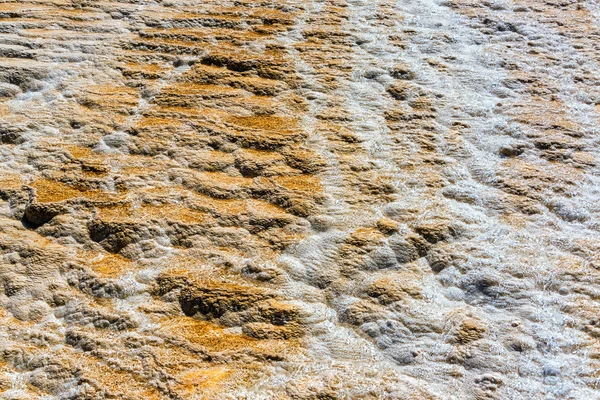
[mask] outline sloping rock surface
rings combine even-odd
[[[307,0],[154,0],[150,1],[0,0],[0,399],[600,399],[600,183],[598,166],[600,95],[600,7],[596,1],[512,0]]]

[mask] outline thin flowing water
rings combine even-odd
[[[0,1],[0,399],[600,399],[598,301],[600,297],[598,140],[599,66],[597,45],[599,9],[597,2],[429,0],[225,1],[67,2],[37,1]]]

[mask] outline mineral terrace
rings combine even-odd
[[[588,0],[0,0],[0,398],[6,400],[299,399],[497,400],[600,399],[600,2]]]

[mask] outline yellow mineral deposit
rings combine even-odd
[[[188,0],[136,1],[0,0],[0,399],[307,399],[599,399],[600,358],[600,232],[598,141],[600,115],[599,6],[596,1],[354,0]]]

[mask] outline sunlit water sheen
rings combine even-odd
[[[225,101],[189,106],[205,118],[218,108],[220,123],[236,112],[293,116],[307,137],[302,144],[325,163],[316,173],[324,200],[291,224],[299,239],[281,251],[241,250],[255,240],[245,227],[240,235],[232,217],[215,232],[201,231],[190,245],[177,243],[167,225],[154,226],[153,236],[141,239],[124,253],[139,269],[106,279],[121,289],[119,296],[99,296],[111,312],[131,317],[136,326],[109,339],[140,335],[148,349],[167,347],[162,330],[165,320],[181,313],[176,293],[160,297],[151,291],[161,274],[190,267],[172,260],[190,249],[217,253],[187,271],[191,277],[253,282],[295,309],[304,335],[277,360],[245,362],[248,354],[233,348],[205,353],[208,361],[232,367],[235,384],[191,395],[167,387],[186,380],[157,368],[135,378],[160,388],[162,398],[267,398],[327,398],[325,392],[348,398],[420,398],[417,388],[439,399],[598,399],[597,301],[600,297],[598,269],[600,198],[598,170],[598,82],[600,71],[592,42],[598,38],[599,5],[587,1],[583,14],[563,22],[568,33],[589,13],[591,38],[565,34],[547,21],[553,14],[528,10],[526,2],[445,2],[430,0],[285,2],[294,11],[294,23],[238,48],[256,54],[271,46],[281,52],[299,80],[280,94],[266,97],[278,107],[268,110],[248,92],[236,107]],[[74,103],[65,86],[77,80],[79,89],[106,82],[120,85],[122,63],[116,61],[141,30],[158,29],[145,13],[163,13],[170,4],[147,2],[128,6],[130,14],[146,16],[132,23],[126,18],[115,18],[106,52],[92,57],[94,45],[75,47],[74,54],[52,53],[51,72],[38,90],[22,92],[7,102],[9,112],[23,117],[24,141],[9,148],[0,147],[0,174],[17,173],[27,185],[46,173],[52,179],[70,159],[58,150],[47,150],[46,143],[64,144],[76,136],[48,111]],[[184,157],[201,147],[182,148],[187,136],[173,136],[156,154],[128,155],[137,140],[130,130],[158,109],[157,95],[174,84],[190,81],[206,53],[161,56],[167,71],[159,78],[139,85],[137,104],[122,118],[106,117],[115,129],[90,145],[94,156],[108,157],[109,178],[98,178],[97,189],[116,196],[128,168],[145,156],[152,170],[125,183],[132,188],[123,201],[141,209],[147,194],[164,187],[179,190],[187,178],[172,171],[197,172]],[[62,338],[75,325],[67,320],[79,308],[97,301],[88,295],[56,308],[25,328],[37,332],[52,326],[51,334],[60,337],[47,354],[73,351]],[[37,232],[66,248],[69,260],[91,244],[78,237],[99,214],[74,207],[63,237],[42,226]],[[402,261],[398,249],[424,224],[443,223],[449,233],[413,260]],[[6,375],[10,384],[1,398],[25,399],[37,368],[26,357]],[[386,302],[373,295],[370,287],[385,279],[401,283],[402,300]],[[75,377],[64,380],[43,399],[79,398],[82,385]],[[108,365],[125,365],[136,357],[110,345],[94,355]],[[273,281],[251,281],[244,267],[252,263],[279,274]],[[242,335],[245,325],[232,317],[210,321],[226,334]],[[183,192],[157,195],[153,202],[186,207],[189,186]],[[12,312],[20,304],[37,301],[34,292],[2,299],[2,307]],[[243,177],[235,163],[209,173],[256,182],[262,177]],[[224,160],[244,146],[206,141]],[[223,199],[247,201],[252,195],[228,183]],[[165,20],[159,28],[168,30],[186,22],[203,32],[218,20],[200,26],[184,21]],[[3,347],[23,346],[18,336],[0,330]],[[246,17],[265,4],[253,4],[242,10],[222,14]],[[285,96],[292,94],[301,99],[305,109],[291,110]],[[460,328],[472,323],[482,330],[460,339]],[[2,215],[7,221],[15,215],[14,206],[1,204]],[[197,11],[203,4],[188,2],[177,11]],[[198,130],[192,118],[184,121],[182,130]],[[95,339],[105,339],[105,333],[87,324]],[[97,258],[87,261],[100,261],[108,254],[96,243]],[[394,85],[405,89],[404,98],[393,98]],[[180,338],[169,343],[177,349],[191,344]],[[330,32],[308,42],[311,30]],[[393,76],[396,67],[408,69],[410,76]],[[159,50],[149,48],[141,56],[151,59]],[[521,148],[520,154],[507,155],[506,148]],[[215,77],[228,68],[213,65]],[[40,116],[27,126],[28,114]],[[7,249],[6,261],[17,256]],[[234,29],[248,30],[246,21]],[[65,68],[63,57],[74,58]],[[220,141],[219,130],[209,132]],[[268,155],[281,155],[270,147]],[[271,238],[276,245],[283,235]]]

